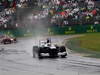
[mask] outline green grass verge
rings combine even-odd
[[[80,53],[82,53],[87,54],[85,56],[91,57],[100,58],[100,33],[90,33],[86,34],[83,34],[85,35],[80,37],[69,39],[70,40],[66,43],[67,47],[73,51]]]

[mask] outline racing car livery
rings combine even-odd
[[[68,55],[67,54],[65,46],[60,46],[53,44],[52,44],[50,40],[46,40],[48,41],[41,41],[39,44],[39,46],[33,46],[33,57],[36,58],[34,57],[42,58],[44,54],[45,55],[46,54],[51,57],[60,57],[64,58]]]

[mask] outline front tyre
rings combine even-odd
[[[61,55],[61,58],[66,58],[67,54],[66,52],[64,55]]]
[[[38,46],[33,46],[33,58],[40,58],[38,59],[42,58],[40,51]]]
[[[39,50],[38,52],[38,58],[41,59],[43,58]]]
[[[61,58],[65,58],[67,55],[66,49],[65,46],[61,46],[60,48],[61,56],[60,54]]]
[[[33,58],[36,58],[37,56],[38,46],[33,46],[33,53],[32,51],[33,55]]]

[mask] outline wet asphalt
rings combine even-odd
[[[33,45],[37,45],[39,40],[45,38],[42,36],[40,37],[32,37],[22,38],[18,38],[18,42],[14,44],[2,45],[0,45],[0,49],[3,48],[5,49],[1,51],[0,52],[0,75],[100,75],[100,59],[92,58],[90,58],[84,57],[78,54],[72,52],[68,49],[66,47],[68,54],[69,55],[65,58],[45,58],[41,59],[35,58],[32,57],[32,47]],[[67,36],[50,36],[52,40],[53,44],[54,43],[60,44],[58,45],[64,44],[65,39],[67,39],[72,37],[74,36],[68,35],[70,36],[65,35]]]

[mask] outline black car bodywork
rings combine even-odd
[[[46,42],[45,45],[41,46],[42,45],[37,46],[33,46],[33,57],[36,58],[34,57],[42,58],[43,56],[43,54],[48,54],[49,57],[60,57],[64,58],[68,55],[67,54],[65,46],[60,46],[49,43]]]

